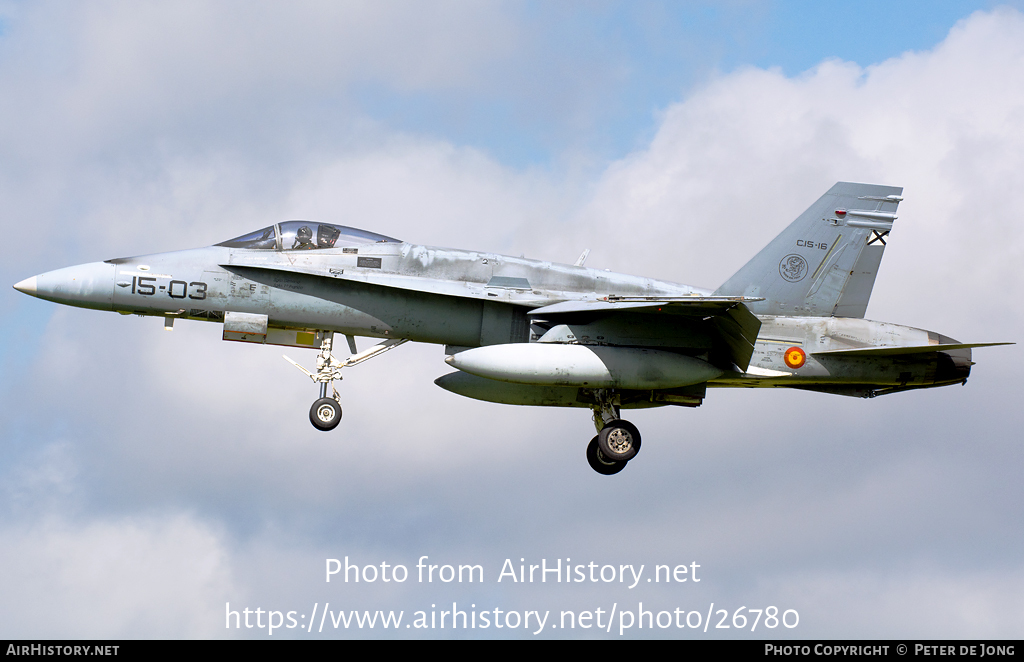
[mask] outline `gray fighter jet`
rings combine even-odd
[[[320,431],[336,428],[343,414],[334,384],[344,370],[409,341],[444,345],[446,363],[457,369],[434,382],[452,393],[495,403],[592,408],[598,432],[585,451],[590,465],[601,474],[617,474],[640,450],[642,437],[634,425],[620,417],[621,409],[667,406],[699,407],[709,387],[783,387],[862,397],[966,382],[971,369],[971,348],[1005,343],[966,344],[930,331],[863,319],[875,278],[894,221],[902,188],[839,182],[714,292],[685,285],[583,267],[587,251],[572,265],[420,245],[345,226],[309,221],[281,222],[210,247],[96,262],[52,271],[21,281],[13,287],[24,293],[67,305],[163,318],[168,330],[178,318],[221,323],[224,340],[318,349],[313,371],[288,359],[320,387],[308,418]],[[362,352],[355,347],[357,335],[383,340]],[[350,356],[336,357],[336,338],[344,335]]]

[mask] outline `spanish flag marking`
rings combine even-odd
[[[784,361],[787,366],[792,369],[797,369],[803,366],[806,361],[806,354],[800,347],[791,347],[784,352]]]

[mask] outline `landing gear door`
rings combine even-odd
[[[223,340],[256,343],[262,344],[266,342],[268,329],[268,315],[233,312],[225,312],[223,328]]]

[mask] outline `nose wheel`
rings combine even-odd
[[[328,431],[337,427],[341,420],[342,416],[342,409],[339,402],[333,398],[325,397],[315,401],[311,407],[309,415],[312,425],[322,431]]]
[[[327,390],[334,380],[342,380],[342,368],[350,367],[379,355],[405,342],[405,339],[392,339],[386,340],[362,352],[356,352],[354,338],[348,336],[349,346],[353,354],[343,361],[336,358],[332,353],[333,332],[325,332],[317,362],[317,368],[315,374],[286,356],[283,357],[295,366],[320,386],[320,398],[316,400],[310,408],[309,417],[310,421],[315,428],[322,431],[330,431],[338,426],[342,417],[339,393],[331,386],[333,397],[328,397]]]

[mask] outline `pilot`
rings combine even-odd
[[[313,235],[311,229],[307,226],[303,226],[298,229],[294,243],[292,248],[301,250],[316,249],[317,247],[312,239]]]

